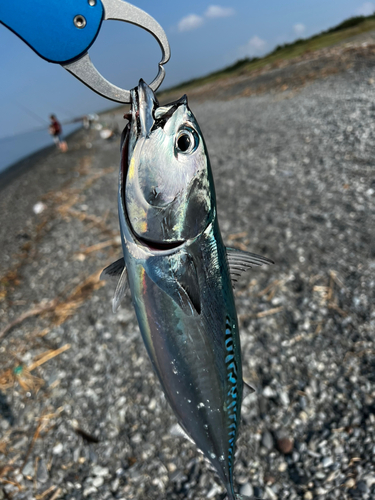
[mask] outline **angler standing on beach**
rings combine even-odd
[[[60,123],[54,114],[50,114],[50,121],[49,132],[53,138],[54,141],[58,149],[62,152],[66,152],[68,148],[67,143],[62,138],[62,127]]]

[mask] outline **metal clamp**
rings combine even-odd
[[[153,91],[157,90],[163,81],[165,74],[164,64],[167,63],[170,57],[170,47],[165,33],[161,26],[148,14],[142,10],[122,0],[102,0],[104,8],[104,13],[103,20],[118,20],[127,22],[138,26],[146,30],[153,35],[158,42],[162,51],[162,59],[159,64],[159,68],[157,76],[149,85]],[[106,98],[121,103],[131,103],[130,91],[121,88],[112,84],[101,75],[95,67],[90,58],[87,51],[78,59],[72,62],[63,63],[62,66],[94,91]]]

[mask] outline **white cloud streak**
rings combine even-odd
[[[206,19],[223,18],[231,16],[235,14],[235,10],[230,7],[223,7],[215,5],[210,5],[202,16],[195,14],[191,14],[186,16],[179,21],[178,26],[178,32],[184,32],[194,30],[198,28],[204,24]]]
[[[193,30],[201,26],[204,22],[204,18],[195,14],[191,14],[187,16],[181,19],[178,24],[178,29],[181,33],[182,32]]]
[[[256,35],[255,35],[244,45],[239,47],[238,53],[239,52],[239,57],[245,57],[249,56],[252,57],[260,54],[265,48],[267,44],[267,42]]]
[[[306,26],[305,25],[301,23],[298,23],[293,26],[294,33],[298,35],[302,35],[305,31],[306,30]]]
[[[229,17],[235,14],[235,10],[233,8],[229,7],[223,7],[215,5],[210,5],[207,9],[204,15],[208,18],[220,18]]]
[[[375,4],[371,2],[365,2],[358,8],[357,13],[357,14],[367,16],[373,14],[375,10]]]

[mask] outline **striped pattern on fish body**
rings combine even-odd
[[[160,256],[141,256],[139,246],[135,258],[129,250],[125,258],[135,309],[145,345],[167,398],[181,425],[214,466],[227,488],[231,488],[234,448],[240,416],[242,396],[242,372],[238,328],[229,273],[223,245],[215,236],[214,225],[210,225],[205,233],[176,253]],[[173,283],[177,274],[193,264],[196,268],[201,301],[199,314],[193,305],[191,313],[181,308],[168,292],[165,283]]]

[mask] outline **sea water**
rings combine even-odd
[[[48,146],[54,145],[52,137],[49,134],[47,129],[43,130],[37,130],[11,136],[0,138],[0,173],[6,170],[14,164],[24,158]],[[63,132],[63,137],[65,137],[81,127],[81,123],[76,123],[74,124],[64,125]]]

